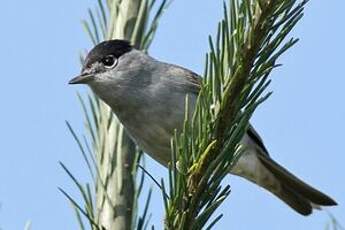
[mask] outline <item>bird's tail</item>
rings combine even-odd
[[[313,208],[317,208],[321,206],[332,206],[337,204],[334,200],[325,194],[317,190],[304,182],[295,176],[276,162],[266,155],[258,154],[257,156],[262,164],[277,180],[280,185],[280,189],[272,191],[270,188],[271,184],[266,184],[264,183],[259,185],[270,191],[282,200],[288,205],[292,208],[299,213],[303,215],[308,215],[312,213]]]

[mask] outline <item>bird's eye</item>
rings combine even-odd
[[[117,64],[117,60],[113,55],[109,55],[105,57],[101,60],[101,61],[106,68],[112,68]]]

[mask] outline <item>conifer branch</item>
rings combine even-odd
[[[287,35],[303,15],[303,8],[307,1],[298,2],[294,0],[229,0],[230,8],[224,7],[224,19],[219,23],[217,36],[214,43],[210,38],[210,51],[207,56],[205,74],[194,115],[192,119],[186,119],[182,135],[175,135],[172,145],[172,164],[170,168],[170,198],[164,197],[166,205],[166,214],[165,229],[203,229],[206,225],[214,212],[230,193],[230,186],[221,187],[221,181],[229,172],[244,149],[239,143],[247,129],[249,120],[258,105],[267,99],[271,93],[263,94],[269,84],[268,76],[276,66],[276,62],[280,55],[296,43],[296,39],[289,40],[283,44]],[[211,222],[212,226],[220,219],[219,215]],[[178,170],[174,162],[175,158],[178,162]]]

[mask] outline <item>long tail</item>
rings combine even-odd
[[[260,185],[273,193],[277,196],[292,208],[299,213],[303,215],[307,215],[311,214],[313,209],[322,206],[332,206],[337,204],[333,199],[302,181],[269,157],[268,155],[257,154],[258,158],[262,164],[277,180],[280,185],[280,189],[276,191],[270,190],[270,184],[260,184]]]

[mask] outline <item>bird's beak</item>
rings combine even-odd
[[[85,84],[94,79],[94,75],[90,74],[82,74],[80,75],[76,77],[75,77],[69,81],[69,84]]]

